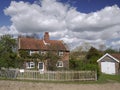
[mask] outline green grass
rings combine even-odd
[[[110,83],[119,82],[120,84],[120,75],[113,75],[101,74],[100,77],[99,77],[97,82],[100,83]]]

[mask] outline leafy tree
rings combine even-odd
[[[16,67],[16,65],[17,55],[15,51],[16,45],[16,40],[14,39],[9,35],[5,35],[1,37],[0,40],[0,68],[3,67],[7,68],[12,67]]]
[[[79,46],[78,46],[73,49],[74,53],[75,51],[82,52],[87,52],[91,47],[90,43],[86,42],[84,42]]]
[[[111,48],[109,48],[105,50],[105,53],[111,53],[109,54],[114,53],[118,53],[120,52]]]
[[[24,59],[29,58],[29,52],[24,50],[19,50],[19,57],[23,58]]]
[[[19,63],[18,67],[20,68],[24,68],[23,64],[26,59],[30,58],[29,53],[28,51],[23,50],[19,50],[18,53],[18,63]]]
[[[75,56],[80,55],[77,53],[78,54],[74,53],[71,53],[72,55],[71,54],[72,58],[71,56],[69,63],[70,61],[70,69],[73,70],[94,70],[92,71],[96,70],[98,75],[100,74],[100,73],[99,69],[100,71],[97,61],[103,54],[102,51],[98,51],[96,48],[92,47],[91,47],[88,52],[84,53],[85,54],[82,54],[86,56],[83,58],[78,57],[80,58],[78,59],[77,60]]]
[[[97,59],[98,59],[103,55],[102,52],[98,51],[96,48],[92,47],[91,47],[89,51],[88,51],[86,56],[86,60],[90,62],[88,63],[97,64]]]
[[[74,60],[70,59],[69,63],[70,65],[70,69],[73,70],[83,70],[83,69],[84,65],[83,67],[84,63],[82,60]]]
[[[60,58],[60,56],[59,56],[53,52],[51,51],[50,50],[47,54],[47,68],[48,70],[52,70],[53,71],[57,69],[56,64],[57,62]]]

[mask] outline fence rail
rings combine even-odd
[[[90,80],[97,80],[97,75],[96,71],[49,71],[45,72],[33,71],[26,71],[23,73],[19,73],[17,77],[17,79],[30,80],[36,80],[51,81],[76,81],[85,80],[83,81]]]
[[[90,80],[97,80],[97,72],[95,71],[48,71],[44,72],[36,71],[26,70],[22,72],[21,72],[18,70],[3,70],[1,71],[0,72],[0,78],[12,79],[25,80],[35,80],[50,81],[78,81],[85,80],[83,81]]]

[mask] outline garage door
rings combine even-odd
[[[101,62],[101,71],[106,74],[115,74],[115,63],[113,62]]]

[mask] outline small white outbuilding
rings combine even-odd
[[[116,74],[119,74],[120,72],[120,54],[109,54],[107,53],[99,59],[97,61],[100,67],[102,73],[109,74],[114,74],[112,75]]]

